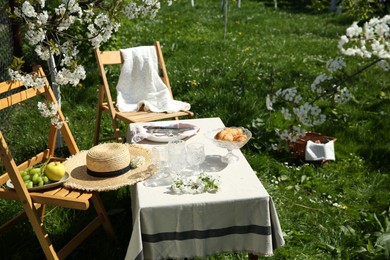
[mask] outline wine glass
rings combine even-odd
[[[215,129],[206,133],[205,136],[210,140],[217,146],[228,150],[227,154],[221,158],[221,161],[228,164],[237,162],[240,158],[234,154],[233,150],[242,148],[249,140],[252,136],[252,134],[248,129],[241,127],[228,127],[231,128],[240,128],[242,131],[243,135],[245,135],[246,139],[242,141],[231,141],[219,140],[215,138],[215,137],[217,133],[226,128],[221,128]]]
[[[194,175],[198,175],[200,172],[200,165],[205,159],[205,152],[204,145],[201,143],[191,143],[186,146],[187,154],[187,161],[193,168]]]
[[[187,166],[185,141],[183,140],[173,140],[169,142],[168,143],[168,162],[170,169],[173,173],[175,178],[176,177],[180,177],[182,172],[186,167]]]

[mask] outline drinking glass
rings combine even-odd
[[[154,187],[158,186],[167,185],[170,183],[170,179],[167,177],[170,177],[167,167],[169,166],[167,164],[168,160],[167,147],[165,146],[157,146],[152,148],[152,163],[155,165],[156,169],[156,173],[152,176],[146,180],[145,179],[144,185],[150,187]]]
[[[168,158],[167,147],[165,146],[159,146],[157,147],[153,147],[152,150],[152,163],[156,166],[157,170],[157,175],[159,175],[161,177],[167,177],[168,173],[167,172],[168,162]]]
[[[193,171],[194,175],[198,175],[200,172],[200,165],[205,159],[205,154],[204,145],[201,143],[191,143],[186,146],[187,154],[187,161],[189,165],[193,168]]]
[[[170,168],[170,169],[174,176],[172,177],[181,177],[181,175],[182,171],[186,168],[187,164],[186,157],[186,152],[185,141],[183,140],[173,140],[168,143],[168,164]]]

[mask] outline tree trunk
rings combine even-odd
[[[337,3],[336,2],[338,1],[334,0],[331,0],[330,6],[330,10],[333,12],[336,12],[337,8]]]
[[[20,26],[19,24],[11,21],[11,25],[13,44],[13,56],[20,58],[23,56],[22,47],[22,38]],[[14,12],[15,4],[15,0],[9,0],[9,5],[12,13]]]
[[[53,56],[54,55],[51,55],[48,61],[47,61],[50,73],[51,81],[51,86],[58,103],[58,105],[61,109],[61,94],[60,87],[57,83],[55,77],[57,73],[57,70],[55,60]],[[62,148],[62,136],[60,130],[57,135],[56,142],[56,147],[58,148]]]
[[[223,10],[224,14],[224,39],[226,39],[227,33],[228,14],[228,0],[222,0],[221,2],[221,6]]]

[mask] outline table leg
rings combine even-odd
[[[258,260],[259,259],[258,256],[250,253],[248,255],[248,259],[251,260]]]

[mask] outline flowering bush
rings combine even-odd
[[[346,31],[346,35],[341,36],[338,47],[342,54],[346,56],[356,56],[370,61],[364,66],[352,74],[348,74],[346,70],[346,63],[343,57],[338,57],[327,62],[326,66],[328,73],[317,76],[311,85],[310,90],[300,93],[298,87],[293,87],[285,89],[280,89],[266,97],[266,106],[268,110],[277,113],[281,115],[285,122],[285,129],[275,129],[278,135],[283,141],[293,142],[304,135],[308,128],[312,128],[326,122],[327,118],[322,107],[344,104],[348,102],[353,96],[352,92],[343,84],[374,65],[378,65],[385,70],[389,70],[389,65],[387,61],[390,59],[390,14],[380,19],[374,18],[367,22],[361,27],[355,21]]]
[[[45,0],[29,0],[23,2],[20,6],[16,7],[11,17],[18,22],[26,25],[25,39],[34,49],[39,58],[45,61],[56,58],[58,67],[52,70],[56,84],[63,85],[70,85],[75,86],[86,77],[86,72],[80,61],[78,46],[81,44],[85,44],[87,40],[92,47],[96,48],[110,39],[113,33],[117,31],[120,26],[119,19],[122,14],[129,19],[134,19],[147,16],[154,18],[160,8],[160,0],[124,0],[102,1],[96,0],[84,2],[73,0],[62,0],[58,6],[53,3],[46,2]],[[37,79],[32,80],[24,74],[19,72],[22,62],[15,62],[10,72],[12,79],[18,79],[24,82],[28,82],[38,87],[42,86],[42,82]],[[79,33],[80,30],[84,30],[87,34]],[[173,0],[166,0],[170,5]]]

